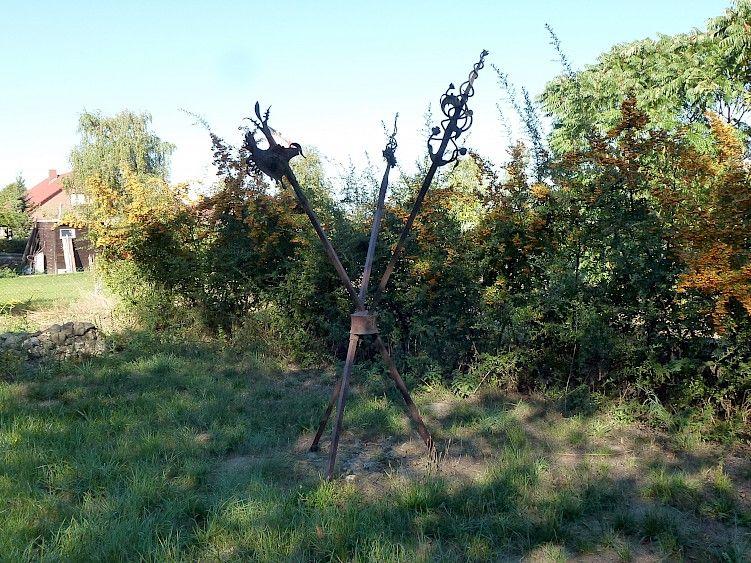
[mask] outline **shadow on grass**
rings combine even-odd
[[[133,334],[123,352],[84,363],[26,366],[0,385],[0,511],[0,551],[12,559],[70,559],[405,560],[481,560],[525,557],[552,560],[584,554],[625,558],[646,554],[701,559],[743,560],[748,551],[749,511],[741,495],[748,489],[749,467],[740,463],[730,474],[721,467],[726,454],[712,450],[695,453],[678,451],[660,437],[616,424],[600,414],[562,414],[558,404],[494,391],[464,402],[443,392],[418,392],[417,399],[446,456],[437,469],[425,463],[424,451],[407,424],[397,395],[379,381],[361,381],[358,371],[347,413],[339,466],[357,475],[328,484],[320,479],[327,448],[318,457],[304,452],[334,380],[332,373],[285,371],[261,356],[206,343],[161,343],[148,334]]]
[[[61,300],[51,299],[43,299],[33,299],[21,302],[0,302],[0,311],[4,314],[12,316],[22,316],[30,312],[47,310]]]

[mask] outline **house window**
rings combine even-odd
[[[86,203],[86,198],[84,194],[80,193],[73,193],[71,194],[70,195],[70,201],[73,206],[82,205]]]

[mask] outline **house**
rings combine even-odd
[[[71,173],[59,174],[52,168],[46,178],[28,190],[27,199],[30,205],[33,222],[33,228],[23,256],[26,271],[30,273],[68,273],[91,268],[94,262],[94,251],[87,237],[87,229],[68,225],[63,222],[63,215],[77,206],[85,203],[85,197],[81,194],[70,193],[64,189],[63,181]]]

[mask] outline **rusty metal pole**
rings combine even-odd
[[[363,278],[358,296],[360,301],[364,303],[367,294],[367,290],[371,273],[379,231],[385,207],[385,201],[389,180],[390,169],[396,166],[395,152],[397,147],[396,138],[398,113],[394,121],[394,129],[384,150],[383,155],[387,163],[381,183],[377,200],[365,263],[363,271]]]
[[[366,258],[363,273],[363,278],[355,304],[357,311],[365,311],[365,299],[375,253],[380,226],[385,207],[385,199],[388,187],[390,169],[396,165],[395,152],[397,146],[396,139],[398,113],[394,121],[394,127],[383,153],[387,165],[381,182],[377,199]],[[314,452],[319,450],[319,443],[328,421],[339,396],[343,378],[339,378],[335,386],[333,392],[319,425],[309,451]]]
[[[292,187],[300,203],[308,217],[324,247],[326,254],[333,265],[339,277],[353,301],[358,302],[358,295],[334,248],[333,247],[302,189],[295,175],[290,170],[290,174],[286,176],[288,181]]]
[[[266,138],[269,145],[269,149],[260,149],[251,131],[246,134],[244,147],[249,153],[248,164],[283,185],[284,177],[289,182],[299,202],[309,219],[320,240],[329,259],[351,298],[357,303],[358,295],[353,286],[350,279],[318,218],[290,166],[289,161],[296,156],[302,155],[302,147],[297,143],[293,143],[288,147],[281,146],[274,138],[268,123],[270,109],[262,117],[258,101],[255,105],[256,119],[251,118],[257,129],[261,131]]]
[[[315,452],[319,451],[319,443],[327,424],[329,418],[338,399],[342,383],[342,378],[340,377],[337,381],[326,409],[320,422],[314,439],[308,451]]]
[[[383,360],[387,367],[388,374],[401,394],[406,405],[408,413],[414,422],[421,437],[428,448],[431,456],[435,456],[435,446],[433,440],[422,419],[417,408],[386,347],[379,335],[376,335],[375,341]]]
[[[417,196],[412,209],[400,233],[400,235],[389,262],[379,282],[375,298],[376,302],[380,301],[382,295],[389,279],[395,267],[398,257],[410,231],[423,200],[439,166],[434,160],[427,172]],[[447,134],[440,147],[445,151],[449,141]]]
[[[467,108],[468,99],[474,94],[473,83],[478,76],[478,72],[484,67],[484,58],[489,53],[483,49],[479,61],[474,66],[466,82],[461,85],[459,91],[459,96],[450,92],[455,89],[452,83],[441,98],[441,108],[446,118],[442,122],[444,130],[442,137],[437,137],[441,132],[440,127],[434,127],[431,136],[428,141],[429,152],[432,163],[422,183],[411,212],[400,233],[398,241],[394,249],[390,260],[379,283],[375,298],[376,303],[379,301],[394,269],[400,253],[410,232],[417,214],[438,168],[456,160],[460,154],[466,154],[466,149],[457,147],[456,139],[472,125],[472,111]],[[453,151],[449,155],[445,154],[450,142],[454,145]],[[439,142],[438,149],[434,151],[432,146],[433,142]]]
[[[357,348],[360,340],[360,336],[355,334],[350,334],[347,356],[343,370],[337,405],[337,414],[332,436],[331,448],[327,473],[327,479],[331,480],[333,478],[339,441],[341,432],[345,404],[348,391],[349,379],[354,365]]]

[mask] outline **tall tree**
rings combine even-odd
[[[169,159],[175,146],[162,140],[150,129],[151,117],[148,113],[138,114],[125,110],[111,117],[95,113],[84,112],[79,119],[80,142],[73,150],[70,157],[73,167],[73,174],[67,189],[74,191],[85,192],[87,181],[95,178],[112,189],[118,190],[124,185],[126,174],[155,176],[165,180],[169,170]]]
[[[722,51],[722,61],[728,75],[732,76],[746,85],[745,92],[746,105],[749,105],[751,84],[751,0],[738,0],[720,16],[711,20],[708,25],[708,30],[711,36],[718,41]]]
[[[74,173],[66,182],[66,190],[87,195],[87,204],[68,214],[66,222],[88,226],[90,239],[100,253],[100,265],[113,273],[129,261],[143,279],[150,281],[160,277],[160,286],[171,287],[187,283],[191,269],[181,258],[190,251],[177,243],[178,239],[188,238],[191,225],[189,213],[184,204],[186,186],[171,186],[166,180],[173,145],[162,140],[150,129],[151,117],[147,114],[136,114],[127,110],[111,117],[88,113],[82,113],[79,123],[80,141],[70,154]]]
[[[722,16],[708,22],[707,30],[697,30],[689,33],[642,40],[616,46],[599,57],[598,61],[578,72],[567,72],[548,84],[542,97],[543,105],[553,118],[554,130],[550,140],[553,148],[560,152],[581,148],[586,145],[586,137],[593,127],[604,133],[616,125],[620,119],[620,104],[627,96],[633,96],[639,108],[645,112],[653,125],[668,130],[689,126],[683,131],[699,148],[710,135],[707,111],[714,111],[726,121],[747,135],[751,132],[748,116],[751,109],[751,70],[748,55],[751,50],[751,0],[740,0]]]
[[[133,220],[137,217],[149,218],[154,210],[162,208],[172,208],[179,199],[181,190],[172,189],[166,181],[173,145],[162,140],[150,129],[151,118],[149,114],[138,114],[125,110],[112,117],[84,112],[79,119],[80,143],[72,150],[70,158],[73,165],[73,174],[66,181],[66,188],[71,191],[88,195],[88,204],[80,212],[83,216],[77,218],[90,226],[90,236],[106,257],[108,252],[118,253],[112,239],[119,237],[130,240]]]

